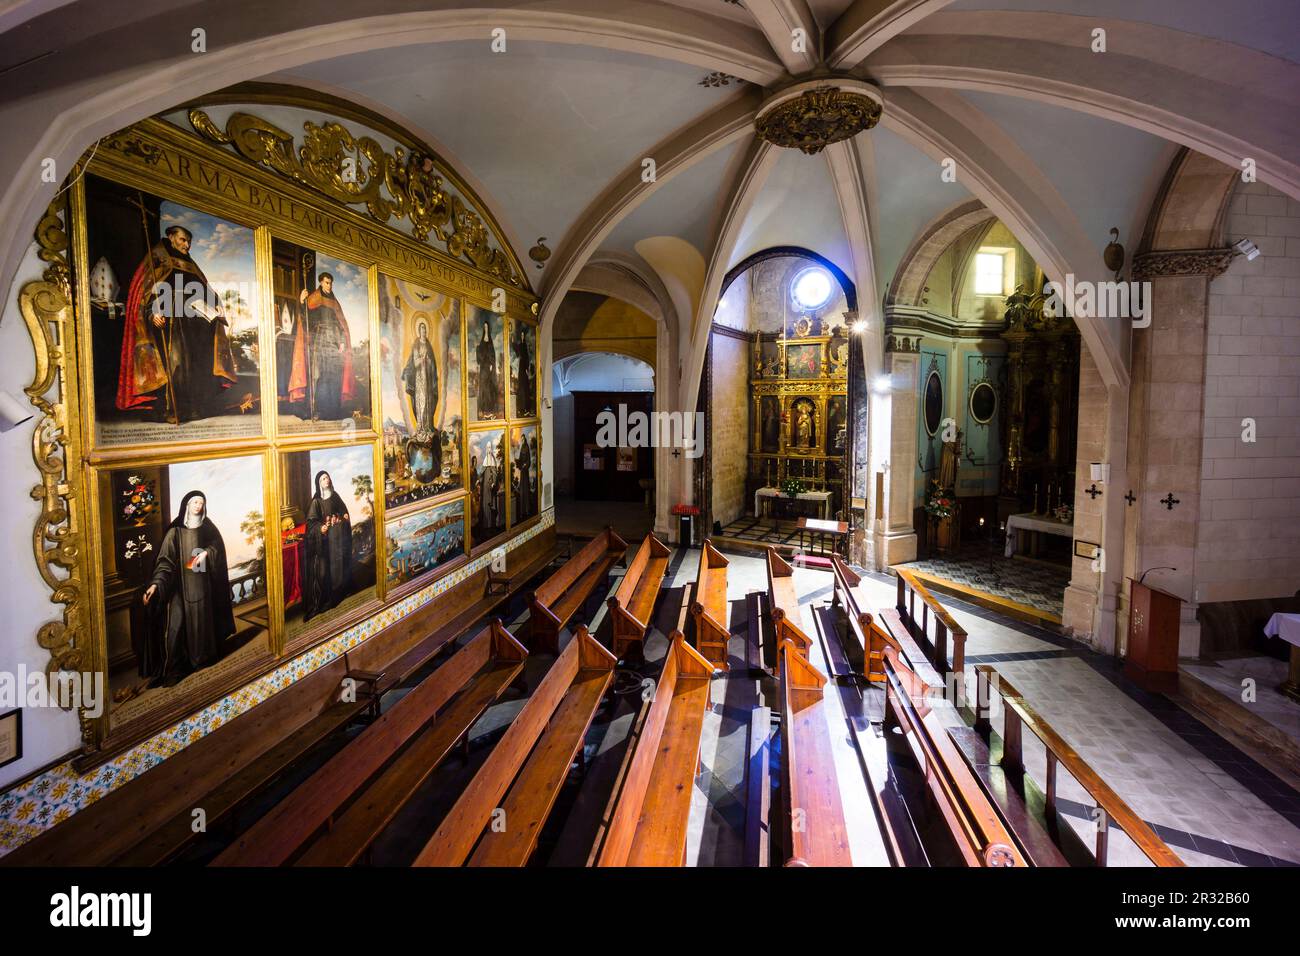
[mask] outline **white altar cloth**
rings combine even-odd
[[[828,518],[829,506],[831,498],[831,491],[806,491],[799,494],[796,499],[818,502],[820,514],[823,519]],[[760,507],[762,498],[790,498],[775,487],[762,487],[755,492],[754,503],[754,518],[761,518],[761,511]]]
[[[1300,647],[1300,614],[1288,613],[1276,613],[1271,616],[1264,629],[1266,636],[1279,638],[1296,647]]]
[[[1058,536],[1073,537],[1073,524],[1062,522],[1048,516],[1036,515],[1029,512],[1010,516],[1006,523],[1005,557],[1011,557],[1016,553],[1017,531],[1034,531]]]

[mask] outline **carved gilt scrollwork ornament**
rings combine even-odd
[[[41,503],[41,510],[33,529],[32,543],[39,574],[51,591],[51,602],[63,605],[62,617],[40,625],[36,642],[51,653],[45,671],[51,677],[58,671],[85,672],[94,666],[88,655],[80,519],[75,502],[76,470],[68,464],[78,458],[75,428],[69,428],[69,396],[65,364],[74,359],[71,275],[68,259],[69,241],[63,192],[49,205],[34,231],[40,260],[48,264],[41,279],[24,284],[19,295],[19,308],[34,345],[35,372],[32,383],[23,390],[40,413],[33,435],[33,456],[41,481],[31,489],[31,497]],[[87,750],[94,744],[94,722],[80,711],[82,743]],[[74,180],[81,167],[73,170]]]
[[[233,112],[222,130],[203,109],[193,108],[188,115],[193,129],[205,138],[220,145],[228,145],[247,160],[345,204],[364,204],[369,217],[386,224],[390,219],[409,220],[413,237],[425,243],[432,237],[445,246],[448,253],[513,286],[523,286],[507,255],[492,244],[491,232],[479,214],[447,188],[432,155],[396,147],[391,154],[370,136],[356,136],[338,122],[304,123],[304,140],[295,153],[294,135],[268,121],[245,112]]]
[[[860,80],[838,78],[833,80],[822,79],[799,84],[777,94],[761,108],[755,122],[757,134],[765,141],[784,148],[796,148],[807,154],[817,154],[827,146],[847,139],[873,127],[880,121],[883,101],[875,87]]]

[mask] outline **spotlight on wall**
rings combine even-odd
[[[857,334],[861,334],[865,332],[867,328],[867,322],[864,320],[857,320],[852,323],[851,328],[852,333]]]
[[[1260,253],[1258,248],[1252,241],[1247,238],[1243,238],[1234,244],[1233,248],[1237,251],[1237,253],[1246,257],[1249,262],[1258,257]]]
[[[32,406],[25,404],[6,392],[0,392],[0,432],[6,432],[31,419],[34,414]]]
[[[872,384],[872,390],[879,394],[884,394],[890,392],[892,388],[892,380],[890,374],[881,374],[875,378]]]

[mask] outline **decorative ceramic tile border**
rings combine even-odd
[[[492,553],[488,551],[416,592],[386,607],[378,614],[329,639],[256,680],[91,771],[79,775],[67,761],[0,795],[0,857],[21,845],[189,746],[209,733],[350,650],[489,565]],[[554,524],[554,509],[544,512],[540,521],[505,544],[507,551],[518,548]]]

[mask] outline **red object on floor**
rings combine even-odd
[[[829,558],[813,554],[795,553],[794,558],[794,562],[796,566],[809,567],[829,571],[833,570],[833,565]]]

